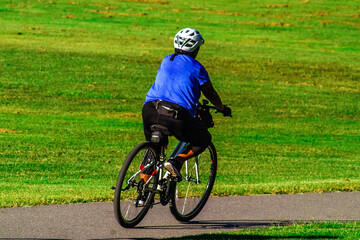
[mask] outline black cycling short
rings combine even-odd
[[[187,110],[179,105],[163,101],[160,103],[165,103],[168,107],[179,110],[171,116],[169,115],[160,114],[157,109],[158,108],[157,101],[153,102],[148,102],[143,106],[142,113],[145,137],[147,141],[151,141],[151,126],[155,124],[159,124],[164,126],[168,128],[173,135],[175,137],[179,140],[189,143],[190,150],[192,150],[196,156],[197,155],[204,151],[211,142],[211,135],[207,129],[201,125],[199,120],[191,116]]]

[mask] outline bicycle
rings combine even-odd
[[[130,153],[126,159],[119,174],[115,190],[114,203],[115,216],[119,224],[127,229],[136,226],[142,220],[153,205],[160,204],[164,206],[170,203],[170,210],[172,214],[178,221],[187,222],[196,217],[204,207],[210,195],[215,181],[217,166],[217,155],[215,146],[211,143],[203,153],[185,162],[181,172],[184,180],[180,181],[163,168],[167,159],[165,153],[165,149],[168,142],[168,136],[172,136],[167,127],[156,124],[152,126],[152,136],[151,141],[142,142],[135,147]],[[209,128],[214,126],[210,112],[211,109],[216,109],[215,107],[207,105],[209,102],[203,99],[203,104],[198,103],[198,110],[197,117]],[[188,144],[180,141],[175,148],[169,158],[174,158],[186,148]],[[139,177],[142,172],[151,175],[146,182]]]

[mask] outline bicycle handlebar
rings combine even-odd
[[[208,110],[213,109],[217,111],[214,113],[218,113],[218,112],[222,113],[222,112],[218,110],[219,109],[214,106],[209,105],[208,106],[209,102],[207,99],[203,99],[203,103],[201,104],[199,101],[198,106],[200,108],[204,108],[202,109]],[[228,116],[232,117],[231,113],[231,109],[230,108],[230,113],[229,115],[225,115],[223,112],[223,114],[225,117]],[[227,106],[225,105],[224,105],[225,107]]]

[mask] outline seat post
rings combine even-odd
[[[160,160],[161,162],[165,161],[165,148],[166,146],[162,143],[160,146]]]

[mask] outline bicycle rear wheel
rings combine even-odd
[[[120,172],[117,182],[114,199],[114,206],[115,216],[120,225],[127,228],[136,226],[145,216],[152,204],[157,183],[157,174],[155,174],[157,157],[154,144],[150,142],[143,142],[136,146],[130,153],[124,163]],[[140,173],[152,174],[148,182],[146,184],[140,177]]]
[[[171,200],[170,207],[171,212],[178,221],[185,222],[189,221],[198,215],[207,202],[213,187],[215,181],[217,166],[217,154],[214,145],[211,143],[205,151],[195,158],[189,159],[182,168],[181,173],[183,178],[182,182],[177,183],[176,187],[176,191]]]

